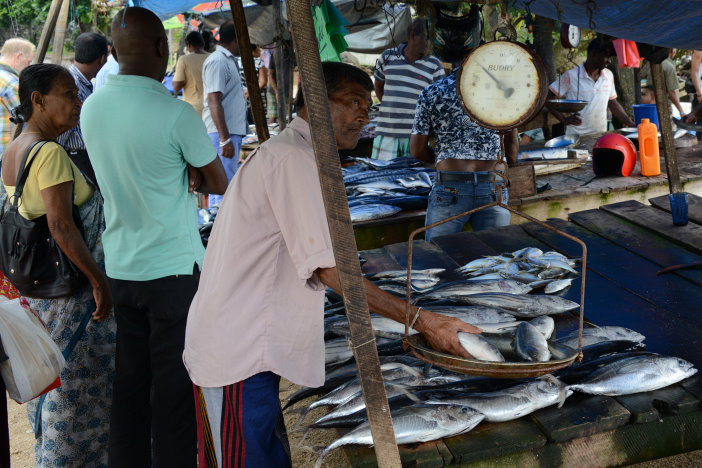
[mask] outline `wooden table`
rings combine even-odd
[[[468,434],[435,442],[401,447],[402,461],[407,466],[427,467],[454,466],[563,466],[596,467],[636,463],[702,448],[702,377],[695,376],[679,384],[657,391],[614,398],[573,394],[561,409],[550,407],[514,421],[499,423],[482,423]],[[702,269],[685,269],[659,276],[655,273],[663,267],[702,261],[702,198],[692,195],[689,207],[690,224],[674,228],[665,198],[651,200],[653,207],[632,200],[571,214],[570,222],[553,218],[549,223],[582,239],[589,249],[585,302],[586,319],[598,325],[614,325],[628,327],[644,334],[649,351],[681,357],[702,368]],[[481,256],[533,246],[546,250],[557,250],[571,257],[579,256],[580,246],[535,224],[521,224],[474,233],[466,232],[437,238],[431,243],[416,240],[413,268],[443,267],[453,268]],[[361,253],[367,260],[363,267],[365,273],[406,267],[407,247],[405,242]],[[372,449],[349,446],[344,450],[352,467],[376,466]],[[557,336],[577,328],[576,316],[556,317]],[[575,282],[564,297],[579,302],[580,284]]]

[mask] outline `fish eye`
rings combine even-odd
[[[467,407],[463,407],[461,410],[462,413],[466,414],[468,413],[468,409]]]

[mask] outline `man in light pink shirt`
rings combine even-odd
[[[207,248],[199,288],[190,308],[186,330],[184,361],[195,387],[200,439],[200,467],[222,466],[279,467],[290,466],[286,437],[276,426],[280,412],[278,385],[281,376],[297,384],[314,387],[324,383],[323,301],[325,286],[340,290],[304,104],[298,93],[298,117],[279,135],[266,142],[247,158],[226,192]],[[323,66],[335,135],[339,149],[355,148],[362,127],[367,123],[373,85],[366,72],[347,64],[326,62]],[[467,356],[457,339],[457,331],[480,333],[479,329],[460,321],[422,310],[414,328],[425,335],[434,348],[457,355]],[[404,323],[405,302],[365,281],[369,310]]]

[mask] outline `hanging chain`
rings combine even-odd
[[[585,6],[586,11],[588,16],[588,27],[591,31],[595,31],[596,27],[596,24],[593,18],[594,13],[597,9],[597,5],[595,0],[571,0],[576,4],[580,5]],[[560,13],[559,16],[560,19]]]
[[[8,15],[10,19],[11,27],[13,31],[13,37],[18,37],[19,34],[17,21],[16,16],[14,12],[14,8],[11,0],[6,0],[7,7],[8,11]]]

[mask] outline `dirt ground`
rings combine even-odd
[[[19,405],[12,400],[8,399],[8,409],[10,433],[11,459],[12,468],[32,468],[34,457],[34,438],[27,419],[24,405]],[[304,432],[293,432],[294,427],[299,417],[298,413],[288,410],[285,414],[286,425],[293,455],[293,468],[305,468],[312,467],[318,458],[318,454],[310,449],[304,449],[297,447]],[[702,451],[697,451],[631,466],[638,468],[696,468],[702,466]],[[326,446],[332,442],[336,436],[333,430],[317,430],[311,432],[303,442],[303,446],[319,448]],[[338,468],[347,466],[344,456],[340,450],[335,450],[325,458],[323,467],[331,468]],[[282,401],[300,388],[284,380],[281,383],[280,395]],[[304,420],[307,424],[320,416],[325,412],[324,408],[318,408],[306,416]],[[297,404],[293,408],[305,407],[309,400]]]

